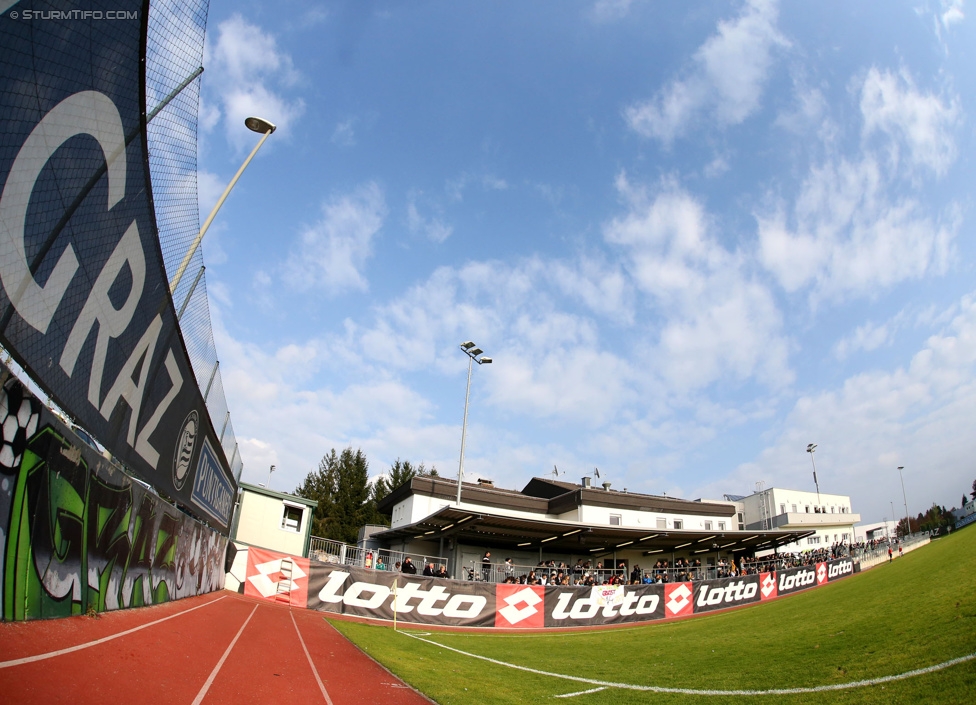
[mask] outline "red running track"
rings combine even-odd
[[[363,653],[326,623],[323,613],[277,605],[225,591],[150,607],[105,613],[96,618],[79,617],[31,622],[0,624],[0,701],[14,703],[105,703],[109,702],[234,704],[282,701],[336,705],[377,703],[410,705],[431,703]]]

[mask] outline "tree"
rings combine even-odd
[[[973,483],[972,488],[972,492],[970,492],[970,497],[971,495],[972,499],[976,500],[976,480],[974,480]]]
[[[313,518],[312,535],[352,544],[357,541],[359,528],[371,519],[375,511],[375,503],[371,503],[372,495],[368,481],[368,463],[361,449],[353,452],[350,447],[337,454],[335,449],[321,459],[317,472],[313,470],[296,490],[295,494],[318,502]]]

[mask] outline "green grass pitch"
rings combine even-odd
[[[976,660],[968,660],[936,671],[882,683],[829,691],[769,694],[667,693],[624,689],[607,683],[707,691],[755,691],[815,688],[895,676],[976,653],[976,528],[967,528],[887,563],[841,581],[764,604],[674,622],[577,632],[548,631],[520,634],[499,631],[429,632],[415,626],[400,629],[333,620],[334,626],[384,666],[438,703],[523,703],[528,702],[615,703],[771,702],[780,703],[976,703]],[[410,634],[469,653],[546,673],[532,673],[458,653],[415,638]],[[571,681],[559,675],[599,682]]]

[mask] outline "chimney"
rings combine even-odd
[[[582,487],[585,488],[589,488],[591,485],[591,478],[588,476],[584,476],[582,479]]]
[[[610,491],[611,483],[609,482],[605,482],[603,483],[602,484],[603,488],[608,492]]]

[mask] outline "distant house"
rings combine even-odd
[[[457,502],[457,481],[438,477],[416,477],[391,492],[377,507],[392,520],[389,529],[371,535],[370,539],[390,550],[445,558],[452,576],[463,577],[463,569],[480,564],[486,551],[494,551],[493,560],[500,561],[510,557],[515,564],[530,565],[549,559],[571,565],[581,559],[612,565],[643,563],[646,568],[661,558],[673,561],[677,556],[700,560],[703,566],[715,565],[721,560],[754,554],[758,550],[794,545],[817,530],[807,526],[746,530],[739,526],[736,502],[689,500],[610,489],[609,481],[594,487],[590,477],[584,477],[579,484],[535,477],[521,491],[498,488],[489,480],[462,484],[461,501]]]
[[[734,501],[742,517],[741,523],[746,531],[772,529],[797,532],[798,539],[781,547],[781,552],[794,552],[827,548],[838,543],[849,543],[855,540],[854,525],[860,523],[861,515],[852,512],[850,496],[773,487],[758,491],[748,496],[737,496],[725,495],[727,499]]]
[[[316,501],[289,494],[272,491],[265,488],[241,482],[238,506],[230,537],[233,541],[307,558],[310,539],[310,531],[313,512],[317,505]]]

